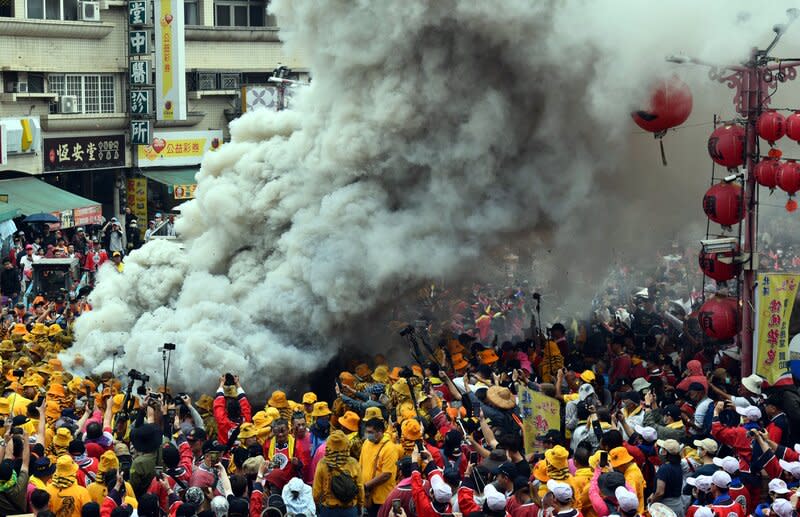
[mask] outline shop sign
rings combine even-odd
[[[176,184],[172,186],[173,194],[174,199],[179,200],[193,199],[195,196],[196,184]]]
[[[132,178],[127,180],[127,206],[130,207],[131,211],[136,217],[138,221],[138,228],[142,238],[147,227],[147,179],[142,177],[137,178]]]
[[[133,120],[131,123],[131,143],[134,145],[146,145],[150,144],[152,140],[151,133],[151,120]]]
[[[129,32],[129,54],[132,56],[143,56],[151,53],[150,44],[150,30],[133,30]]]
[[[101,136],[50,138],[44,138],[44,172],[71,170],[117,168],[125,166],[125,135],[103,135]]]
[[[145,86],[151,83],[151,65],[150,61],[144,60],[132,61],[130,63],[129,78],[132,85],[139,86]]]
[[[151,113],[152,105],[152,91],[148,89],[132,89],[130,92],[130,113],[136,115],[147,115]]]
[[[129,0],[128,5],[129,25],[134,26],[139,26],[148,24],[150,21],[150,8],[149,10],[150,0]]]
[[[206,131],[197,131],[155,132],[151,144],[139,146],[137,152],[138,166],[142,168],[153,167],[197,165],[202,162],[203,155],[207,152],[214,152],[222,145],[223,135],[221,130],[210,130]]]
[[[72,211],[75,226],[84,226],[94,224],[101,224],[102,220],[102,207],[99,205],[94,205],[89,207],[77,208]]]
[[[155,6],[154,16],[155,22],[156,102],[156,120],[187,120],[187,108],[185,78],[184,6],[182,0],[155,0]]]

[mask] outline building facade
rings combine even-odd
[[[149,146],[131,144],[132,60],[130,14],[128,0],[0,0],[0,219],[11,213],[21,216],[35,208],[34,203],[22,208],[18,196],[10,194],[3,208],[4,181],[42,182],[81,198],[59,203],[78,206],[90,200],[93,210],[42,203],[39,211],[58,213],[64,227],[88,224],[87,219],[109,218],[130,204],[137,216],[151,218],[156,211],[167,211],[194,194],[194,175],[205,152],[212,152],[228,139],[228,123],[241,114],[248,88],[275,89],[269,81],[274,69],[284,65],[291,70],[289,78],[302,79],[308,76],[302,55],[286,55],[278,38],[277,23],[264,0],[180,0],[184,18],[186,120],[152,120]],[[149,66],[143,82],[155,85],[155,66]],[[149,45],[154,44],[152,31],[146,32]]]

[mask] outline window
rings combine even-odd
[[[48,77],[48,91],[62,95],[74,95],[77,99],[78,112],[83,113],[116,113],[115,104],[114,79],[113,75],[73,75],[51,74]]]
[[[254,0],[220,0],[215,3],[215,26],[222,26],[251,27],[261,27],[265,26],[266,8],[264,1]]]
[[[78,20],[78,0],[27,0],[27,18],[32,19],[65,20]]]
[[[0,0],[0,17],[14,17],[14,0]]]
[[[199,18],[198,0],[184,0],[184,21],[185,25],[200,25]]]

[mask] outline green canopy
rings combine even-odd
[[[162,169],[154,169],[142,170],[142,174],[149,179],[168,186],[179,185],[189,185],[196,184],[195,174],[200,170],[196,167],[188,168]]]
[[[28,215],[43,212],[48,213],[63,212],[68,210],[95,207],[100,210],[100,203],[74,194],[49,184],[42,180],[30,177],[0,180],[0,195],[8,195],[8,203],[0,202],[0,221],[8,220],[19,215]]]

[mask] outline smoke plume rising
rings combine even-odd
[[[314,81],[294,98],[292,111],[248,113],[231,123],[231,141],[206,157],[199,173],[196,199],[186,204],[177,228],[185,240],[185,251],[165,242],[150,243],[126,259],[125,273],[104,270],[92,298],[95,309],[77,322],[78,344],[64,356],[68,364],[80,353],[87,368],[110,370],[111,352],[122,345],[127,352],[118,363],[159,375],[162,357],[155,350],[164,342],[178,343],[170,378],[178,387],[192,391],[211,390],[221,372],[236,371],[254,392],[299,381],[332,357],[344,342],[359,342],[349,330],[355,322],[430,278],[459,278],[480,272],[482,256],[514,238],[549,246],[562,269],[603,269],[620,249],[632,255],[647,243],[672,236],[688,222],[702,217],[699,201],[709,174],[704,152],[706,127],[690,151],[667,144],[674,163],[663,171],[654,153],[638,161],[630,145],[657,147],[634,127],[627,113],[647,96],[647,87],[656,78],[677,70],[662,57],[681,52],[716,63],[744,60],[751,46],[764,42],[773,23],[784,20],[781,4],[758,5],[759,13],[743,14],[752,2],[539,1],[509,0],[502,3],[446,0],[366,1],[275,0],[274,6],[288,50],[306,52]],[[698,110],[700,99],[715,95],[702,71],[679,71],[694,90],[696,108],[709,122],[709,111]],[[679,168],[693,160],[703,165],[698,171]]]

